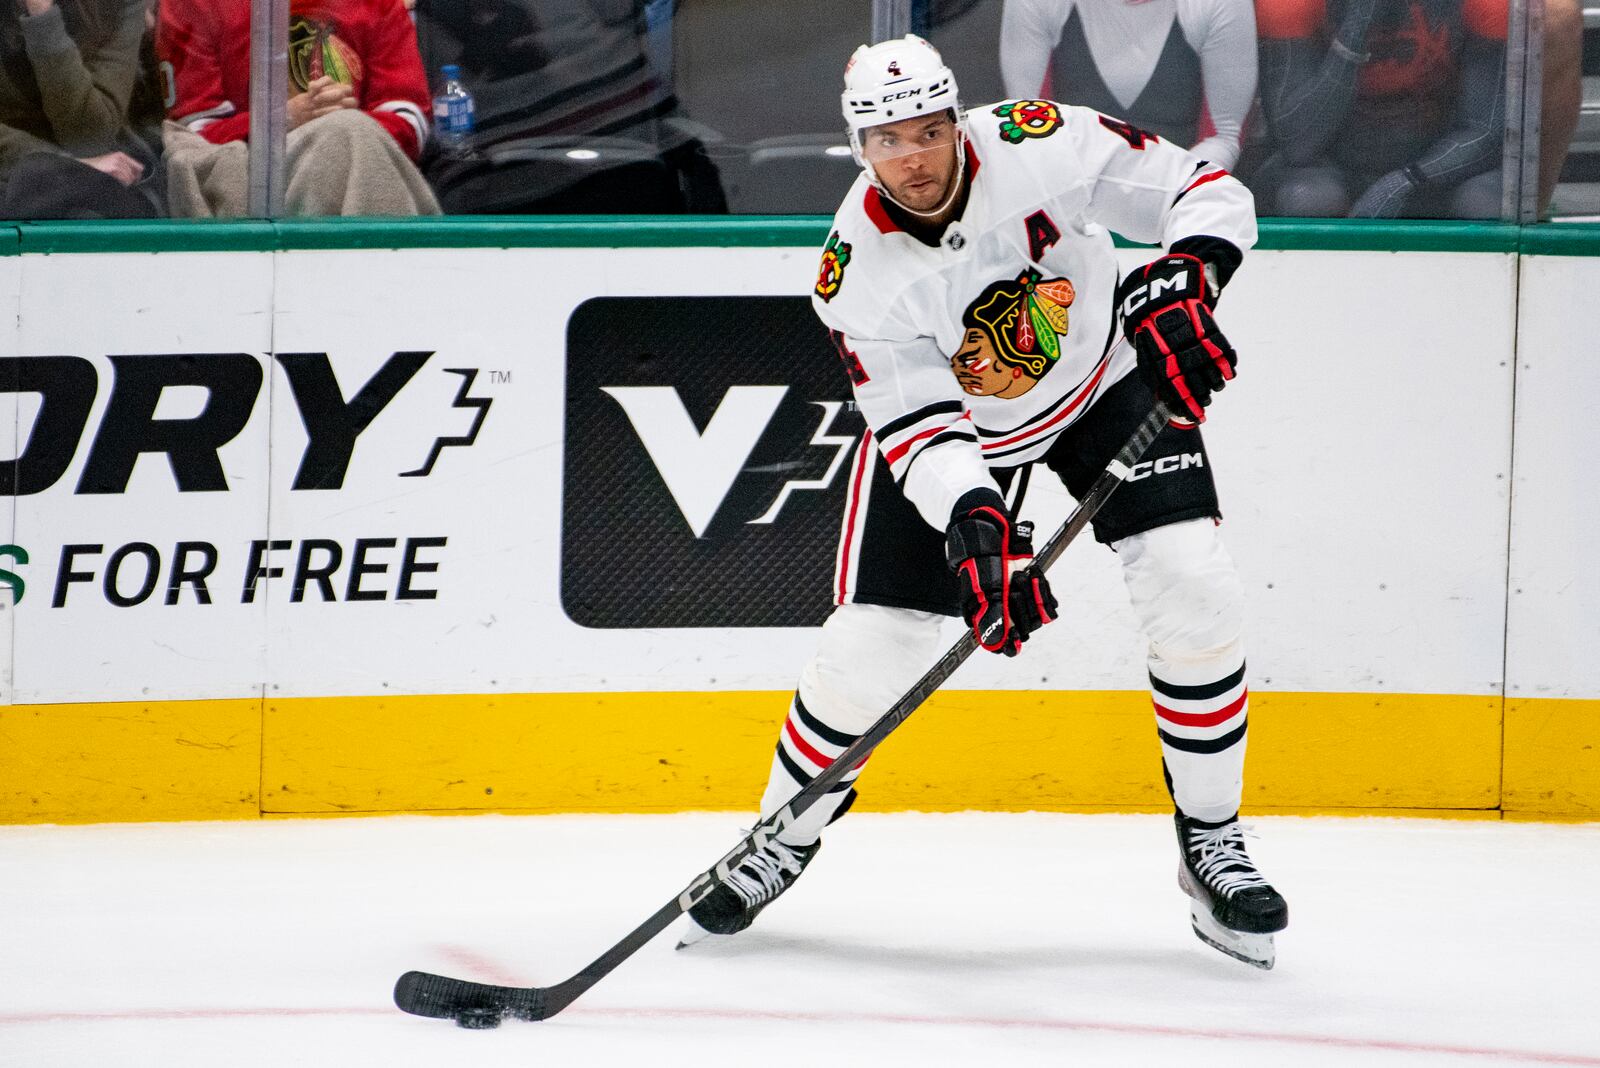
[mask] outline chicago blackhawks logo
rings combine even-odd
[[[1015,144],[1030,138],[1042,138],[1048,136],[1061,127],[1063,121],[1057,105],[1049,101],[1035,100],[1020,100],[1001,104],[994,109],[993,113],[1002,120],[999,131],[1003,138]]]
[[[288,54],[291,80],[296,91],[304,92],[312,81],[325,76],[345,85],[356,85],[362,78],[362,63],[351,46],[339,37],[330,23],[298,15],[290,21]]]
[[[1070,330],[1068,309],[1075,299],[1075,287],[1065,278],[1042,280],[1039,272],[1031,268],[1015,279],[991,283],[968,307],[961,317],[965,330],[959,349],[951,359],[952,369],[961,387],[968,395],[1013,398],[1026,394],[1059,360],[1061,349],[1060,339]]]
[[[839,291],[842,285],[845,269],[851,257],[851,243],[841,241],[839,231],[835,231],[830,235],[823,252],[819,272],[814,291],[816,296],[826,302],[830,301]]]

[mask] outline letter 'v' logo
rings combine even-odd
[[[695,536],[702,537],[788,391],[788,386],[729,386],[703,433],[697,428],[676,389],[670,386],[600,387],[620,404]]]

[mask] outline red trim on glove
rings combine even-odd
[[[1235,376],[1235,372],[1233,367],[1229,365],[1222,350],[1207,336],[1201,339],[1206,350],[1217,366],[1223,377],[1224,381],[1231,381]]]
[[[1055,617],[1051,615],[1044,602],[1039,580],[1036,576],[1030,582],[1042,625],[1052,622]]]
[[[970,559],[963,564],[964,569],[971,568],[969,577],[978,595],[981,608],[975,613],[974,630],[975,640],[987,651],[1003,651],[1008,644],[1005,639],[1013,631],[1009,602],[1010,582],[1009,563],[1012,558],[1009,549],[1012,526],[1008,516],[990,506],[981,506],[969,512],[968,516],[984,513],[993,517],[1001,529],[1002,539],[1000,550],[1000,586],[1001,641],[996,645],[985,644],[976,624],[992,605],[977,580],[976,562]],[[1013,640],[1016,648],[1020,648],[1020,641]]]

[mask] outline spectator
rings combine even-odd
[[[551,58],[542,41],[543,25],[531,7],[506,0],[422,0],[419,6],[423,29],[433,31],[450,43],[451,59],[475,85],[501,81],[545,67]]]
[[[400,0],[291,0],[285,208],[294,215],[390,215],[439,214],[438,204],[415,165],[427,137],[429,96],[412,23]],[[173,99],[164,133],[174,213],[197,216],[239,216],[247,211],[250,0],[166,0],[161,15],[159,50],[173,73]]]
[[[458,64],[476,101],[477,126],[466,153],[441,154],[427,161],[427,174],[450,213],[725,213],[728,207],[718,171],[701,140],[710,134],[683,116],[671,80],[671,0],[419,0],[416,6],[418,31],[429,69]]]
[[[1582,107],[1583,15],[1579,0],[1545,0],[1543,16],[1545,37],[1542,75],[1540,167],[1538,213],[1541,218],[1548,208],[1566,158]]]
[[[141,78],[140,47],[145,31],[145,0],[0,0],[0,217],[13,219],[157,217],[164,209],[158,155],[132,131],[128,107]]]
[[[1005,0],[1000,36],[1001,69],[1007,95],[1014,98],[1042,97],[1094,108],[1188,148],[1224,168],[1234,167],[1240,154],[1242,130],[1256,93],[1257,67],[1255,16],[1250,0]]]
[[[1257,0],[1257,22],[1261,37],[1261,100],[1275,152],[1256,180],[1258,191],[1276,214],[1313,216],[1494,218],[1501,213],[1500,173],[1505,106],[1506,0]]]

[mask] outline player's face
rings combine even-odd
[[[917,211],[931,211],[944,202],[958,177],[956,125],[946,112],[933,116],[921,116],[870,128],[865,132],[862,142],[862,152],[891,196],[902,205]]]

